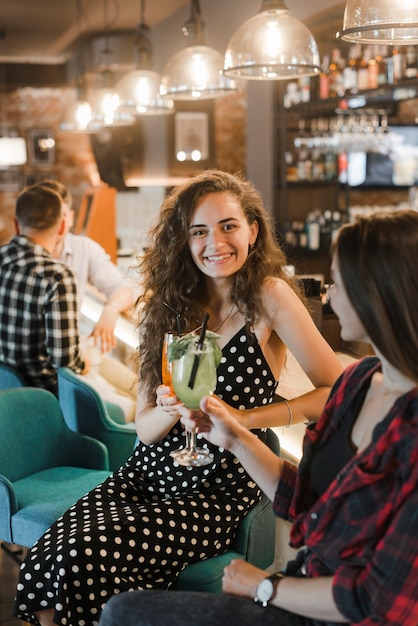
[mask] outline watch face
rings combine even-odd
[[[257,597],[259,602],[268,602],[272,596],[274,591],[274,587],[272,581],[268,578],[262,580],[259,584],[257,588]]]

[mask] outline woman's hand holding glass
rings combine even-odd
[[[191,410],[184,406],[179,406],[179,411],[181,415],[181,423],[189,430],[194,430],[202,435],[211,443],[219,447],[230,450],[239,439],[239,431],[242,429],[247,430],[231,413],[227,404],[215,395],[207,395],[200,401],[200,410]]]
[[[166,413],[173,418],[179,418],[178,406],[180,402],[173,390],[172,379],[173,363],[168,360],[168,348],[175,338],[181,336],[173,331],[167,331],[164,335],[162,351],[162,376],[163,384],[158,387],[156,392],[157,398],[156,402],[162,409]],[[180,448],[171,452],[171,456],[175,458],[190,447],[190,433],[185,430],[186,438],[186,444],[185,448]]]

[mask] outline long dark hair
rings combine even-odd
[[[163,202],[156,225],[150,232],[146,251],[138,264],[141,286],[141,294],[137,303],[140,316],[139,330],[140,340],[139,350],[140,382],[146,387],[148,400],[153,401],[156,388],[161,382],[161,350],[164,331],[176,328],[175,314],[165,307],[164,302],[181,314],[182,331],[191,330],[198,326],[203,316],[202,306],[205,301],[205,278],[192,259],[188,245],[190,224],[197,202],[209,193],[228,192],[233,194],[239,201],[249,224],[258,222],[259,229],[257,239],[244,265],[236,274],[232,297],[249,324],[253,324],[261,310],[261,287],[266,276],[280,277],[298,290],[285,271],[286,257],[275,239],[272,223],[259,193],[253,185],[240,176],[213,169],[202,172],[173,190]]]
[[[371,340],[380,352],[394,366],[405,375],[418,383],[418,317],[416,308],[418,300],[418,213],[409,209],[378,213],[368,217],[358,217],[355,222],[342,227],[333,246],[342,280],[348,296]]]

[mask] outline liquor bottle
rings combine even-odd
[[[314,146],[311,151],[312,173],[312,180],[317,181],[325,179],[325,155],[319,146]]]
[[[405,58],[405,78],[417,78],[418,68],[417,50],[414,45],[408,45],[406,49]]]
[[[311,250],[318,250],[320,247],[320,226],[317,211],[314,211],[309,213],[306,219],[307,246]]]
[[[353,44],[350,48],[349,58],[346,66],[343,71],[344,87],[346,92],[357,93],[358,89],[358,61],[361,55],[361,48],[360,44]]]
[[[387,56],[387,46],[378,46],[378,52],[376,58],[378,70],[377,73],[377,80],[379,86],[383,85],[387,83],[387,66],[386,62]]]
[[[392,47],[392,61],[391,65],[392,71],[393,83],[398,83],[402,78],[404,74],[404,63],[405,59],[404,55],[398,47]]]
[[[368,67],[368,89],[374,89],[378,87],[378,64],[376,59],[377,53],[377,46],[375,45],[371,47],[370,52],[371,56],[369,60]]]
[[[369,82],[368,78],[369,70],[368,68],[371,57],[371,51],[370,46],[366,46],[363,52],[363,57],[359,60],[358,69],[358,90],[366,90],[369,86]]]
[[[329,70],[328,74],[329,80],[329,97],[335,97],[344,95],[344,85],[342,71],[342,65],[341,53],[338,48],[333,48],[331,54],[331,60],[329,64]]]
[[[325,99],[329,98],[330,94],[329,87],[329,55],[324,55],[322,62],[320,75],[319,76],[319,99]]]

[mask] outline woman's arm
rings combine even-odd
[[[318,330],[305,306],[287,283],[282,280],[270,278],[263,287],[264,324],[279,337],[296,359],[316,389],[289,400],[293,423],[300,423],[319,419],[332,386],[343,371],[343,367],[332,349]],[[286,404],[275,403],[270,405],[233,413],[247,428],[285,426],[289,423],[290,411]]]
[[[340,623],[347,623],[347,619],[338,610],[333,599],[332,586],[333,577],[301,578],[285,576],[279,583],[275,594],[269,604],[309,618]],[[256,595],[257,585],[270,574],[242,560],[236,558],[224,569],[223,586],[223,592],[253,599]]]
[[[179,402],[176,396],[172,394],[171,388],[160,384],[156,391],[156,404],[151,406],[143,393],[138,392],[136,415],[135,423],[138,436],[142,443],[148,445],[156,443],[166,436],[175,423],[179,421],[180,417],[179,408]]]
[[[273,500],[280,477],[283,461],[259,439],[230,415],[226,405],[217,396],[206,396],[201,402],[200,406],[203,413],[189,410],[181,404],[178,408],[182,416],[182,422],[189,431],[196,427],[197,431],[203,434],[207,440],[217,446],[228,450],[234,454],[243,466],[268,497]]]

